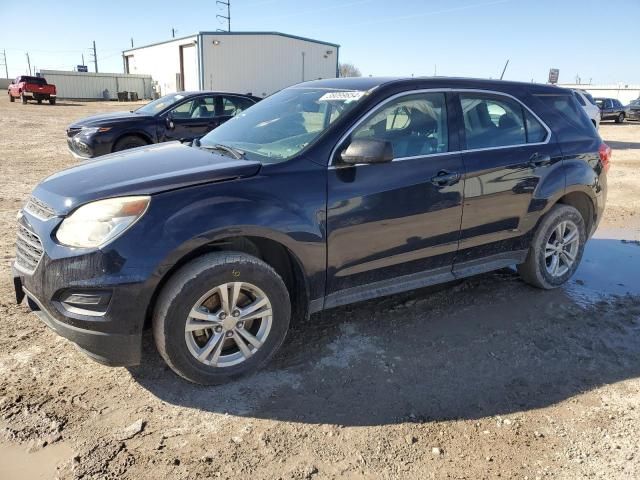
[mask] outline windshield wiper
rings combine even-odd
[[[245,159],[245,153],[241,150],[228,146],[221,144],[217,144],[210,146],[206,145],[195,145],[195,142],[194,145],[204,149],[211,150],[216,150],[228,153],[235,159]]]

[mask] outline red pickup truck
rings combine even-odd
[[[48,100],[51,105],[55,104],[57,95],[55,85],[48,84],[45,78],[41,77],[27,76],[19,76],[8,86],[8,94],[10,102],[14,102],[16,98],[20,98],[23,104],[26,104],[28,100],[35,100],[39,105],[44,100]]]

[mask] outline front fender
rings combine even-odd
[[[325,221],[326,195],[326,168],[309,163],[316,172],[292,171],[263,175],[211,184],[200,185],[154,195],[147,214],[114,246],[122,257],[140,265],[155,282],[159,283],[166,273],[185,259],[206,248],[209,244],[233,237],[258,237],[271,240],[287,248],[297,261],[308,281],[310,299],[318,298],[324,295],[326,263]]]

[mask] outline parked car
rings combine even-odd
[[[576,99],[581,106],[587,114],[590,119],[596,128],[598,128],[601,120],[601,112],[593,97],[587,92],[583,90],[577,89],[572,89],[574,95]]]
[[[29,76],[21,75],[11,82],[8,88],[8,95],[10,102],[14,102],[16,98],[20,98],[23,104],[26,104],[28,100],[33,100],[40,104],[45,100],[53,106],[56,102],[57,94],[55,85],[47,83],[46,79],[42,77]]]
[[[626,113],[625,108],[619,100],[611,98],[595,98],[596,103],[601,111],[601,120],[615,120],[616,123],[623,123],[626,118]]]
[[[626,107],[625,112],[626,118],[630,120],[640,120],[640,98],[630,102],[630,104]]]
[[[573,275],[604,211],[611,153],[570,91],[553,86],[501,81],[438,78],[404,79],[344,78],[308,82],[282,90],[220,126],[191,146],[174,142],[129,151],[61,171],[38,184],[20,215],[13,277],[18,303],[24,299],[45,323],[99,361],[111,365],[134,365],[141,361],[141,337],[144,326],[150,323],[159,353],[176,373],[193,382],[215,385],[253,371],[266,363],[282,344],[291,321],[322,310],[482,273],[515,264],[524,281],[545,290],[561,286]]]
[[[81,158],[93,158],[110,153],[137,147],[174,140],[189,141],[202,136],[255,103],[261,99],[250,95],[219,92],[201,91],[199,92],[180,92],[164,96],[130,112],[117,112],[92,116],[78,121],[69,126],[67,130],[67,141],[70,152],[75,156]]]

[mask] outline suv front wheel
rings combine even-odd
[[[159,296],[153,317],[153,334],[158,351],[170,367],[179,375],[192,382],[207,385],[220,384],[259,369],[274,355],[284,340],[289,326],[291,308],[288,291],[282,279],[268,264],[257,258],[243,253],[229,252],[216,252],[197,258],[180,269],[167,283]]]
[[[557,288],[566,282],[575,272],[581,260],[586,242],[586,231],[583,217],[577,209],[569,205],[557,204],[546,215],[536,230],[526,259],[523,264],[518,265],[518,272],[524,281],[539,288],[548,289]]]

